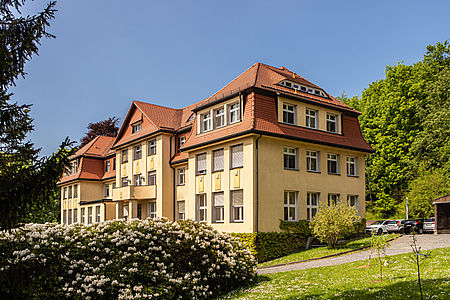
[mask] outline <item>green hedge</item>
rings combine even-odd
[[[258,233],[232,233],[233,236],[240,238],[241,242],[245,245],[258,260],[258,262],[262,262],[278,258],[298,251],[304,249],[306,238],[305,234],[281,232],[260,232]]]

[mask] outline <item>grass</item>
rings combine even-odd
[[[378,262],[373,260],[370,267],[364,267],[368,260],[327,267],[324,267],[259,276],[256,283],[249,287],[239,289],[221,298],[222,299],[358,299],[420,299],[420,295],[417,280],[417,271],[415,263],[411,259],[411,254],[402,254],[388,257],[388,263],[383,269],[383,281],[379,281],[379,267]],[[424,299],[447,299],[450,294],[450,248],[442,248],[429,251],[430,257],[421,261],[421,270],[422,286],[424,293]]]
[[[318,258],[324,256],[343,252],[360,248],[366,246],[370,246],[370,237],[359,239],[349,241],[347,244],[341,245],[336,249],[330,249],[327,247],[322,247],[310,249],[295,253],[273,260],[258,264],[259,267],[264,266],[268,266],[298,261],[308,259],[314,258]],[[382,235],[386,240],[397,236],[397,234]]]

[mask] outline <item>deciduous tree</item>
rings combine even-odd
[[[93,139],[98,136],[107,136],[114,137],[117,135],[119,128],[118,126],[119,118],[115,116],[109,118],[105,120],[94,123],[88,123],[88,131],[85,135],[81,140],[80,148],[89,143]]]

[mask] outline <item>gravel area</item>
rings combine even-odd
[[[312,261],[281,266],[276,266],[257,270],[259,275],[264,274],[306,269],[326,266],[330,266],[368,259],[369,253],[368,249],[363,251],[355,252],[336,257],[328,258]],[[423,250],[429,250],[439,248],[450,247],[450,234],[424,234],[420,235],[416,235],[418,245]],[[389,247],[387,249],[387,255],[396,255],[411,252],[412,235],[404,235],[391,242]]]

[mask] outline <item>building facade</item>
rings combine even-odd
[[[61,178],[61,219],[63,223],[81,222],[86,224],[113,219],[122,219],[165,217],[171,220],[194,219],[211,225],[218,230],[232,232],[279,231],[280,220],[293,221],[312,218],[321,204],[342,201],[356,208],[360,216],[365,217],[365,156],[373,150],[362,137],[357,117],[361,114],[334,98],[322,89],[290,70],[257,63],[209,98],[182,109],[174,109],[137,101],[133,101],[116,138],[98,137],[82,148],[72,158],[72,169]]]

